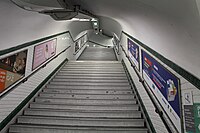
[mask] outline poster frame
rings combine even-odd
[[[27,51],[26,52],[26,58],[25,71],[23,75],[16,81],[14,82],[3,90],[4,91],[0,92],[0,97],[4,95],[4,94],[12,89],[11,86],[12,86],[17,83],[21,81],[25,76],[26,74],[27,64],[28,60],[27,62],[28,58],[29,49],[28,51],[28,49],[24,49],[17,52],[13,52],[15,53],[9,54],[9,55],[4,57],[0,59],[1,60],[5,58],[7,58],[13,55],[19,53]],[[8,71],[7,69],[6,71]]]
[[[163,65],[155,58],[150,54],[143,49],[141,49],[141,64],[142,64],[141,68],[142,74],[142,78],[144,81],[145,85],[147,85],[149,89],[147,90],[150,90],[153,95],[158,103],[159,103],[160,106],[170,121],[175,129],[179,132],[179,130],[171,119],[167,112],[165,110],[163,106],[160,102],[156,96],[147,82],[147,80],[146,82],[144,78],[143,67],[143,52],[144,52],[150,56],[152,58],[165,70],[171,74],[177,79],[178,83],[178,87],[179,99],[180,115],[180,129],[181,127],[180,132],[182,132],[184,130],[183,127],[184,129],[183,124],[183,117],[182,104],[181,95],[182,97],[181,92],[181,85],[180,78],[179,78],[169,70]]]
[[[134,41],[129,38],[127,38],[127,53],[131,62],[135,65],[137,70],[138,70],[139,73],[141,68],[140,62],[141,64],[140,60],[143,59],[141,57],[142,53],[141,55],[142,52],[140,50],[140,46]],[[129,47],[128,41],[129,43],[129,40],[133,42],[134,44],[138,46],[139,50],[138,48],[138,58],[139,58],[138,62],[138,66],[136,66],[136,65],[132,59],[130,57],[129,53],[129,49],[128,45]]]
[[[47,62],[47,61],[56,55],[57,47],[57,38],[54,38],[43,42],[41,42],[34,46],[33,52],[32,65],[32,71],[36,70],[37,69]],[[56,43],[55,46],[55,54],[54,55],[50,57],[42,63],[36,67],[34,68],[33,69],[34,64],[35,50],[36,47],[45,43],[52,41],[54,41],[54,39]]]

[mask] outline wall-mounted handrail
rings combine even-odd
[[[26,104],[39,90],[47,81],[67,60],[67,58],[49,75],[34,91],[25,99],[3,120],[0,124],[0,131],[9,123]],[[22,49],[36,44],[47,40],[64,34],[69,33],[70,36],[73,42],[75,42],[79,39],[82,38],[82,36],[77,39],[75,41],[73,38],[70,32],[69,31],[65,31],[67,32],[64,32],[53,35],[36,40],[35,40],[31,42],[25,43],[21,45],[15,46],[17,47],[12,47],[8,49],[2,50],[0,52],[0,56],[6,54]],[[71,47],[71,45],[69,46],[53,57],[48,60],[35,70],[30,74],[19,81],[9,88],[9,90],[8,90],[0,96],[0,100],[8,94],[8,93],[21,84],[24,83],[31,77],[41,69],[43,68],[49,63],[55,59]],[[87,33],[83,35],[84,37],[86,34],[88,35]]]
[[[122,49],[123,52],[131,65],[131,67],[132,67],[139,78],[139,80],[142,84],[149,97],[155,108],[155,112],[158,113],[162,121],[166,128],[169,133],[172,133],[172,129],[170,127],[163,114],[163,112],[161,108],[159,106],[156,101],[151,94],[148,89],[146,85],[145,84],[145,83],[143,79],[140,75],[135,65],[136,64],[133,64],[131,60],[125,50],[122,45],[120,45]]]
[[[74,40],[74,38],[72,36],[70,31],[67,31],[63,32],[52,35],[38,39],[33,41],[29,42],[19,45],[9,48],[2,50],[0,50],[0,56],[13,52],[27,47],[34,45],[41,42],[45,41],[49,39],[51,39],[58,36],[69,33],[70,36],[73,42],[75,42],[81,38],[85,35],[89,33],[87,33],[85,34],[78,38],[79,39]]]
[[[64,34],[69,33],[71,37],[71,35],[69,31],[66,31],[64,32],[52,35],[38,39],[33,41],[29,42],[19,45],[17,45],[17,46],[2,50],[0,50],[0,56],[13,52],[27,47],[31,46],[46,40],[59,36]]]
[[[84,43],[83,44],[73,55],[77,55],[80,51],[86,44],[87,42],[88,44],[88,40]],[[87,33],[83,35],[74,41],[75,42],[76,42],[80,39],[84,37],[86,34],[88,39],[89,38]]]
[[[50,73],[50,75],[37,86],[36,89],[34,89],[20,104],[5,118],[2,122],[1,120],[0,127],[0,133],[2,129],[3,130],[7,125],[26,105],[37,93],[51,78],[53,76],[54,76],[55,73],[68,61],[67,58],[57,67],[56,67],[52,73]]]
[[[45,67],[48,63],[55,59],[60,55],[65,52],[65,51],[71,47],[72,46],[68,46],[68,47],[55,56],[45,62],[42,66],[35,70],[30,74],[22,79],[13,86],[10,88],[9,89],[9,90],[4,93],[0,96],[0,100],[1,99],[7,95],[8,93],[21,84],[24,83],[37,72],[41,69]]]
[[[104,45],[90,40],[87,42],[94,43],[94,44],[104,47],[108,47]]]
[[[72,37],[73,42],[77,42],[78,40],[82,38],[83,38],[86,34],[88,38],[88,33],[86,33],[84,34],[75,40],[73,38],[71,34],[70,35],[71,39]],[[70,33],[70,32],[69,31],[69,33]]]
[[[124,60],[122,60],[122,65],[123,65],[127,76],[130,84],[131,84],[132,91],[133,91],[138,102],[140,107],[141,107],[141,109],[142,113],[146,116],[144,116],[146,121],[147,121],[149,126],[148,127],[151,131],[151,133],[155,133],[156,132],[151,120],[148,114],[144,104],[141,97],[140,96],[138,90],[137,90],[134,82],[125,64]]]
[[[83,45],[72,55],[77,55],[80,51],[88,42],[87,40],[84,44],[83,42]]]
[[[122,30],[120,37],[120,42],[122,38],[122,34],[123,34],[135,41],[136,43],[145,49],[150,53],[160,60],[173,70],[184,78],[198,89],[200,90],[200,81],[199,77],[198,77],[194,75],[190,72],[186,70],[180,66],[168,59],[148,46],[132,36],[127,33],[123,31]]]
[[[116,47],[118,46],[113,44],[115,52],[117,55],[120,55],[119,48],[118,51]],[[119,45],[119,44],[118,43],[118,45]]]
[[[64,31],[66,32],[62,32],[57,34],[52,35],[42,38],[29,42],[13,47],[7,49],[1,50],[0,51],[0,56],[3,55],[16,51],[22,49],[26,48],[30,46],[32,46],[36,44],[53,38],[61,35],[66,34],[68,33],[70,36],[73,42],[75,42],[81,38],[86,35],[88,35],[88,33],[86,33],[80,37],[78,39],[74,40],[70,32],[71,31]],[[17,82],[3,93],[0,95],[0,99],[1,99],[6,96],[9,92],[21,84],[27,81],[28,79],[29,78],[42,68],[44,67],[50,62],[56,58],[61,54],[66,51],[69,47],[70,47],[72,46],[68,46],[68,47],[55,56],[50,59],[37,69],[32,72],[32,73],[25,77],[24,77]]]

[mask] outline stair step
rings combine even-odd
[[[85,70],[87,69],[76,69],[78,70],[72,69],[65,69],[67,70],[62,69],[62,70],[58,72],[65,73],[112,73],[110,74],[115,73],[113,74],[120,73],[125,73],[124,70],[112,70],[114,69],[110,70],[106,70],[108,69],[103,70],[99,70],[89,69]]]
[[[101,79],[108,80],[127,80],[127,77],[107,77],[103,76],[95,77],[88,76],[84,76],[78,75],[80,76],[76,75],[72,75],[74,76],[55,76],[56,79],[77,79],[77,80],[81,79],[85,79],[92,80],[92,79],[97,80],[103,80]]]
[[[118,62],[112,62],[108,61],[104,62],[100,61],[94,62],[96,61],[92,61],[78,62],[80,61],[72,62],[71,61],[67,63],[66,66],[73,65],[81,66],[82,65],[93,65],[91,66],[98,65],[104,66],[107,65],[118,66],[122,66],[121,62],[116,61]]]
[[[24,111],[24,115],[37,116],[46,116],[63,117],[73,117],[71,118],[79,117],[86,118],[84,117],[93,118],[141,118],[141,112],[139,111],[99,111],[81,110],[67,110],[49,109],[27,109]]]
[[[95,86],[83,85],[85,86],[78,85],[74,86],[66,85],[61,86],[49,84],[45,87],[53,89],[58,89],[71,90],[69,89],[78,90],[80,89],[85,90],[89,90],[87,89],[92,90],[99,90],[104,89],[111,90],[115,89],[113,90],[121,90],[125,89],[123,90],[130,89],[131,91],[131,86]]]
[[[81,61],[77,60],[79,61],[71,61],[67,62],[70,64],[70,63],[74,64],[72,63],[79,64],[84,63],[95,64],[99,64],[97,63],[101,64],[105,64],[103,63],[110,64],[121,64],[121,62],[119,61]]]
[[[64,82],[52,81],[48,84],[56,85],[60,86],[58,85],[65,85],[69,86],[67,85],[71,86],[69,85],[77,86],[81,86],[79,85],[84,86],[130,86],[128,82],[116,83],[111,82],[113,83],[106,82],[108,83],[102,82],[103,83],[99,82],[66,82],[68,81]]]
[[[59,71],[59,73],[66,73],[71,74],[69,73],[78,74],[114,74],[112,75],[119,74],[125,74],[124,70],[123,72],[118,71],[120,72],[103,71],[61,71],[63,70]]]
[[[72,110],[88,110],[93,111],[91,110],[104,111],[126,111],[135,110],[139,110],[139,106],[136,104],[118,104],[120,103],[116,104],[98,104],[100,105],[92,104],[87,105],[75,103],[76,104],[67,104],[57,103],[59,104],[53,103],[36,102],[32,102],[31,104],[30,102],[30,108],[41,109],[55,109]]]
[[[105,64],[103,63],[110,64],[121,64],[121,62],[119,61],[89,61],[91,60],[86,61],[82,61],[78,60],[79,61],[71,61],[67,62],[70,64],[70,63],[74,64],[72,63],[79,64],[84,63],[95,64],[99,64],[97,63],[101,64]]]
[[[57,73],[57,75],[62,76],[85,76],[89,77],[87,76],[96,77],[101,77],[99,76],[103,77],[101,76],[108,77],[126,77],[126,74],[124,73],[114,73],[116,74],[108,73]]]
[[[91,79],[59,79],[56,78],[52,79],[51,83],[52,81],[55,82],[80,82],[95,83],[117,83],[115,82],[120,83],[125,83],[129,84],[128,80],[127,79],[119,80],[115,80],[109,79],[111,80],[105,79],[107,80],[103,79],[99,80]]]
[[[130,99],[130,100],[134,99],[134,96],[129,94],[130,95],[123,95],[125,94],[120,95],[118,94],[112,95],[108,95],[92,94],[59,94],[45,93],[43,92],[39,94],[40,97],[47,98],[64,98],[79,99]]]
[[[64,66],[63,69],[76,69],[74,70],[83,69],[110,69],[108,70],[117,69],[124,69],[123,66],[119,65],[118,66],[106,65],[104,66],[100,65],[102,66],[98,65],[66,65],[68,66]]]
[[[122,64],[120,63],[67,63],[66,66],[72,66],[70,65],[77,66],[82,66],[86,65],[91,66],[122,66]]]
[[[16,124],[10,126],[9,133],[148,133],[142,114],[133,93],[122,65],[120,61],[69,61],[43,89],[35,99],[30,103],[28,108],[25,109],[22,116],[18,116]]]
[[[143,128],[121,128],[115,127],[115,128],[97,127],[83,127],[79,126],[75,127],[69,126],[56,126],[50,125],[52,126],[38,125],[29,124],[25,125],[17,124],[15,125],[11,125],[10,129],[9,130],[10,133],[12,132],[12,133],[16,132],[15,133],[19,132],[22,133],[148,133],[148,131],[147,129],[142,127]]]
[[[61,69],[63,70],[87,70],[85,71],[90,70],[107,70],[114,71],[112,70],[117,71],[119,71],[117,70],[122,71],[123,70],[124,72],[124,70],[123,66],[119,66],[115,67],[111,66],[66,66]]]
[[[71,126],[82,126],[99,127],[130,127],[144,127],[144,120],[142,119],[105,119],[87,118],[72,118],[56,117],[32,116],[19,116],[17,120],[18,123],[25,124],[37,124],[50,125],[54,125]]]
[[[135,104],[136,102],[135,100],[119,99],[78,99],[62,98],[50,98],[36,97],[35,100],[37,102],[52,103],[58,103],[73,104],[80,104],[89,105],[93,104],[100,105],[104,105],[119,104]]]
[[[63,70],[122,70],[120,71],[124,70],[122,66],[118,67],[107,67],[105,66],[106,67],[101,67],[95,66],[97,67],[93,66],[89,67],[75,66],[77,67],[70,66],[66,66],[61,69]]]
[[[43,92],[55,94],[97,94],[101,95],[102,94],[109,95],[114,94],[112,95],[117,94],[133,94],[131,90],[129,89],[120,89],[122,90],[118,89],[117,90],[115,89],[92,89],[94,90],[90,89],[59,89],[49,88],[45,88],[44,87]]]

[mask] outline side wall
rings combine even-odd
[[[91,29],[91,23],[89,22],[73,22],[61,21],[57,22],[54,20],[49,16],[37,13],[24,10],[18,7],[8,0],[1,0],[0,3],[0,14],[1,18],[0,25],[0,42],[1,46],[0,50],[6,49],[12,47],[41,38],[55,34],[67,31],[71,31],[70,32],[75,40],[76,39],[78,34],[83,31],[90,29]]]
[[[147,110],[154,126],[157,132],[160,133],[166,132],[167,133],[167,131],[158,114],[156,112],[155,114],[155,109],[143,86],[142,85],[140,81],[139,83],[139,79],[132,67],[127,58],[120,47],[120,55],[116,56],[118,57],[118,60],[124,60],[131,75],[141,96]],[[200,101],[199,97],[200,95],[200,90],[194,86],[180,75],[175,71],[165,64],[160,60],[150,53],[146,49],[142,47],[138,44],[139,48],[140,46],[140,51],[143,50],[150,54],[153,58],[154,58],[167,69],[180,79],[181,99],[182,105],[183,121],[185,121],[184,110],[184,105],[186,104],[185,99],[185,94],[187,93],[191,94],[192,100],[193,98],[193,103],[199,103]],[[122,33],[121,41],[120,43],[126,51],[127,53],[127,38],[131,39],[126,35]],[[142,62],[140,58],[140,72],[139,72],[142,78],[142,73],[141,66],[142,66],[141,62]],[[185,122],[183,123],[184,131],[185,133],[186,131],[185,126]],[[176,132],[173,127],[171,124],[171,128],[173,129],[173,132]],[[168,119],[166,115],[165,114],[166,119]],[[168,122],[170,123],[169,119]]]
[[[43,15],[38,13],[26,11],[19,8],[12,3],[8,0],[2,0],[0,3],[0,14],[1,18],[0,25],[0,43],[1,45],[0,52],[4,53],[5,50],[12,48],[17,50],[1,55],[0,58],[1,59],[8,56],[27,49],[28,53],[26,65],[26,70],[25,77],[29,76],[32,72],[32,66],[34,46],[52,39],[57,38],[57,42],[56,55],[68,47],[70,48],[68,49],[50,62],[43,68],[38,71],[32,76],[26,82],[21,84],[4,95],[0,99],[0,131],[2,128],[2,122],[6,122],[9,115],[17,108],[30,93],[34,91],[39,84],[46,78],[48,77],[50,73],[54,71],[66,58],[70,60],[76,60],[80,55],[84,49],[86,45],[79,50],[76,55],[73,55],[75,47],[74,42],[75,41],[84,34],[88,34],[86,30],[91,29],[91,25],[90,22],[70,22],[62,21],[58,22],[54,21],[51,17]],[[27,47],[16,49],[16,45],[17,46],[24,44],[32,44]],[[49,37],[57,34],[65,32],[65,34],[61,34],[53,37]]]
[[[73,54],[74,52],[75,47],[73,39],[71,37],[70,33],[67,33],[60,35],[32,45],[1,56],[1,58],[3,58],[16,53],[20,51],[27,50],[28,50],[25,78],[31,74],[38,69],[39,69],[36,73],[29,78],[26,82],[21,84],[13,89],[12,90],[1,97],[0,98],[0,122],[4,121],[5,123],[5,117],[7,120],[8,115],[12,112],[13,114],[13,110],[20,105],[27,96],[36,89],[38,85],[48,77],[50,73],[52,73],[66,58],[70,60],[76,60],[80,55],[84,49],[87,44],[87,39],[86,41],[77,53],[76,55]],[[49,40],[55,39],[56,38],[57,40],[56,54],[54,57],[59,54],[61,54],[56,58],[49,62],[44,68],[40,68],[44,65],[42,65],[34,70],[32,70],[33,59],[34,47],[35,46]],[[61,53],[65,48],[68,48],[65,52]],[[0,127],[2,126],[1,122]],[[9,88],[6,90],[9,90],[10,86]],[[13,86],[15,85],[14,83]]]

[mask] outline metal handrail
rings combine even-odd
[[[65,51],[71,47],[72,46],[68,46],[68,47],[52,58],[50,59],[46,62],[40,67],[31,73],[31,74],[24,78],[20,81],[18,82],[7,91],[3,94],[0,96],[0,100],[1,99],[7,95],[8,93],[21,84],[24,83],[37,72],[41,69],[45,67],[48,63],[55,59],[60,55],[65,52]]]
[[[144,80],[143,79],[140,75],[139,72],[138,72],[136,67],[135,64],[133,64],[128,55],[124,49],[122,45],[120,45],[122,49],[122,50],[126,56],[126,57],[130,63],[132,68],[133,68],[139,78],[139,80],[142,84],[145,89],[145,90],[147,93],[149,97],[155,108],[155,112],[158,114],[159,114],[160,117],[167,130],[169,133],[173,133],[171,128],[170,127],[163,114],[163,111],[162,110],[157,103],[149,91],[146,85],[145,84]]]
[[[124,62],[124,60],[122,60],[122,64],[124,67],[124,69],[128,78],[129,82],[131,85],[132,90],[134,93],[137,100],[137,102],[138,102],[142,112],[145,116],[145,120],[148,121],[148,126],[147,126],[149,130],[150,128],[151,132],[151,133],[155,133],[156,132],[151,120],[148,114],[144,104],[139,94],[138,90],[137,90],[134,82],[130,75],[130,74]]]

